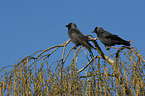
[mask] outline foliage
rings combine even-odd
[[[68,49],[69,44],[70,40],[67,41],[62,44],[51,47],[47,49],[38,51],[31,55],[17,61],[17,63],[13,66],[7,66],[1,69],[0,88],[0,92],[1,96],[7,95],[22,96],[33,96],[37,95],[42,96],[67,96],[80,96],[84,95],[91,96],[106,95],[104,96],[117,95],[136,95],[141,96],[145,95],[145,83],[143,79],[145,79],[144,74],[143,75],[145,61],[143,57],[139,53],[137,49],[135,49],[132,42],[133,47],[127,48],[129,47],[125,47],[117,48],[113,47],[108,51],[110,55],[105,55],[94,38],[90,38],[96,48],[98,55],[91,58],[82,46],[81,46],[76,49],[75,47]],[[80,69],[78,69],[78,64],[84,66]]]

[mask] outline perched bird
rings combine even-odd
[[[70,23],[67,25],[66,26],[68,29],[68,34],[72,42],[77,46],[82,45],[86,48],[87,48],[90,53],[92,54],[92,53],[91,49],[94,48],[89,42],[87,37],[84,36],[77,27],[75,23]]]
[[[130,46],[130,42],[125,40],[124,40],[118,36],[110,33],[107,31],[106,31],[101,27],[96,27],[92,33],[96,33],[97,35],[97,36],[101,42],[106,46],[104,47],[108,46],[108,47],[116,45],[121,45],[121,44],[126,46]]]

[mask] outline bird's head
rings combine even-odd
[[[105,30],[101,27],[96,27],[92,33],[95,33],[104,31]]]
[[[74,23],[70,23],[64,27],[67,27],[68,29],[73,28],[77,28],[76,24]]]

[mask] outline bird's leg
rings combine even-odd
[[[111,47],[109,46],[106,47],[105,45],[106,50],[110,50]]]
[[[75,45],[73,49],[77,49],[77,45],[76,47]]]

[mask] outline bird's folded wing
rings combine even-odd
[[[87,39],[80,31],[76,29],[72,29],[71,32],[72,30],[71,36],[76,39],[80,41],[81,42],[83,40],[87,40]]]
[[[106,39],[117,40],[122,40],[119,36],[111,34],[107,34],[105,35],[104,35]]]
[[[80,31],[73,29],[71,35],[73,38],[77,40],[80,44],[89,48],[93,48],[93,46],[88,42],[88,38],[83,35]]]

